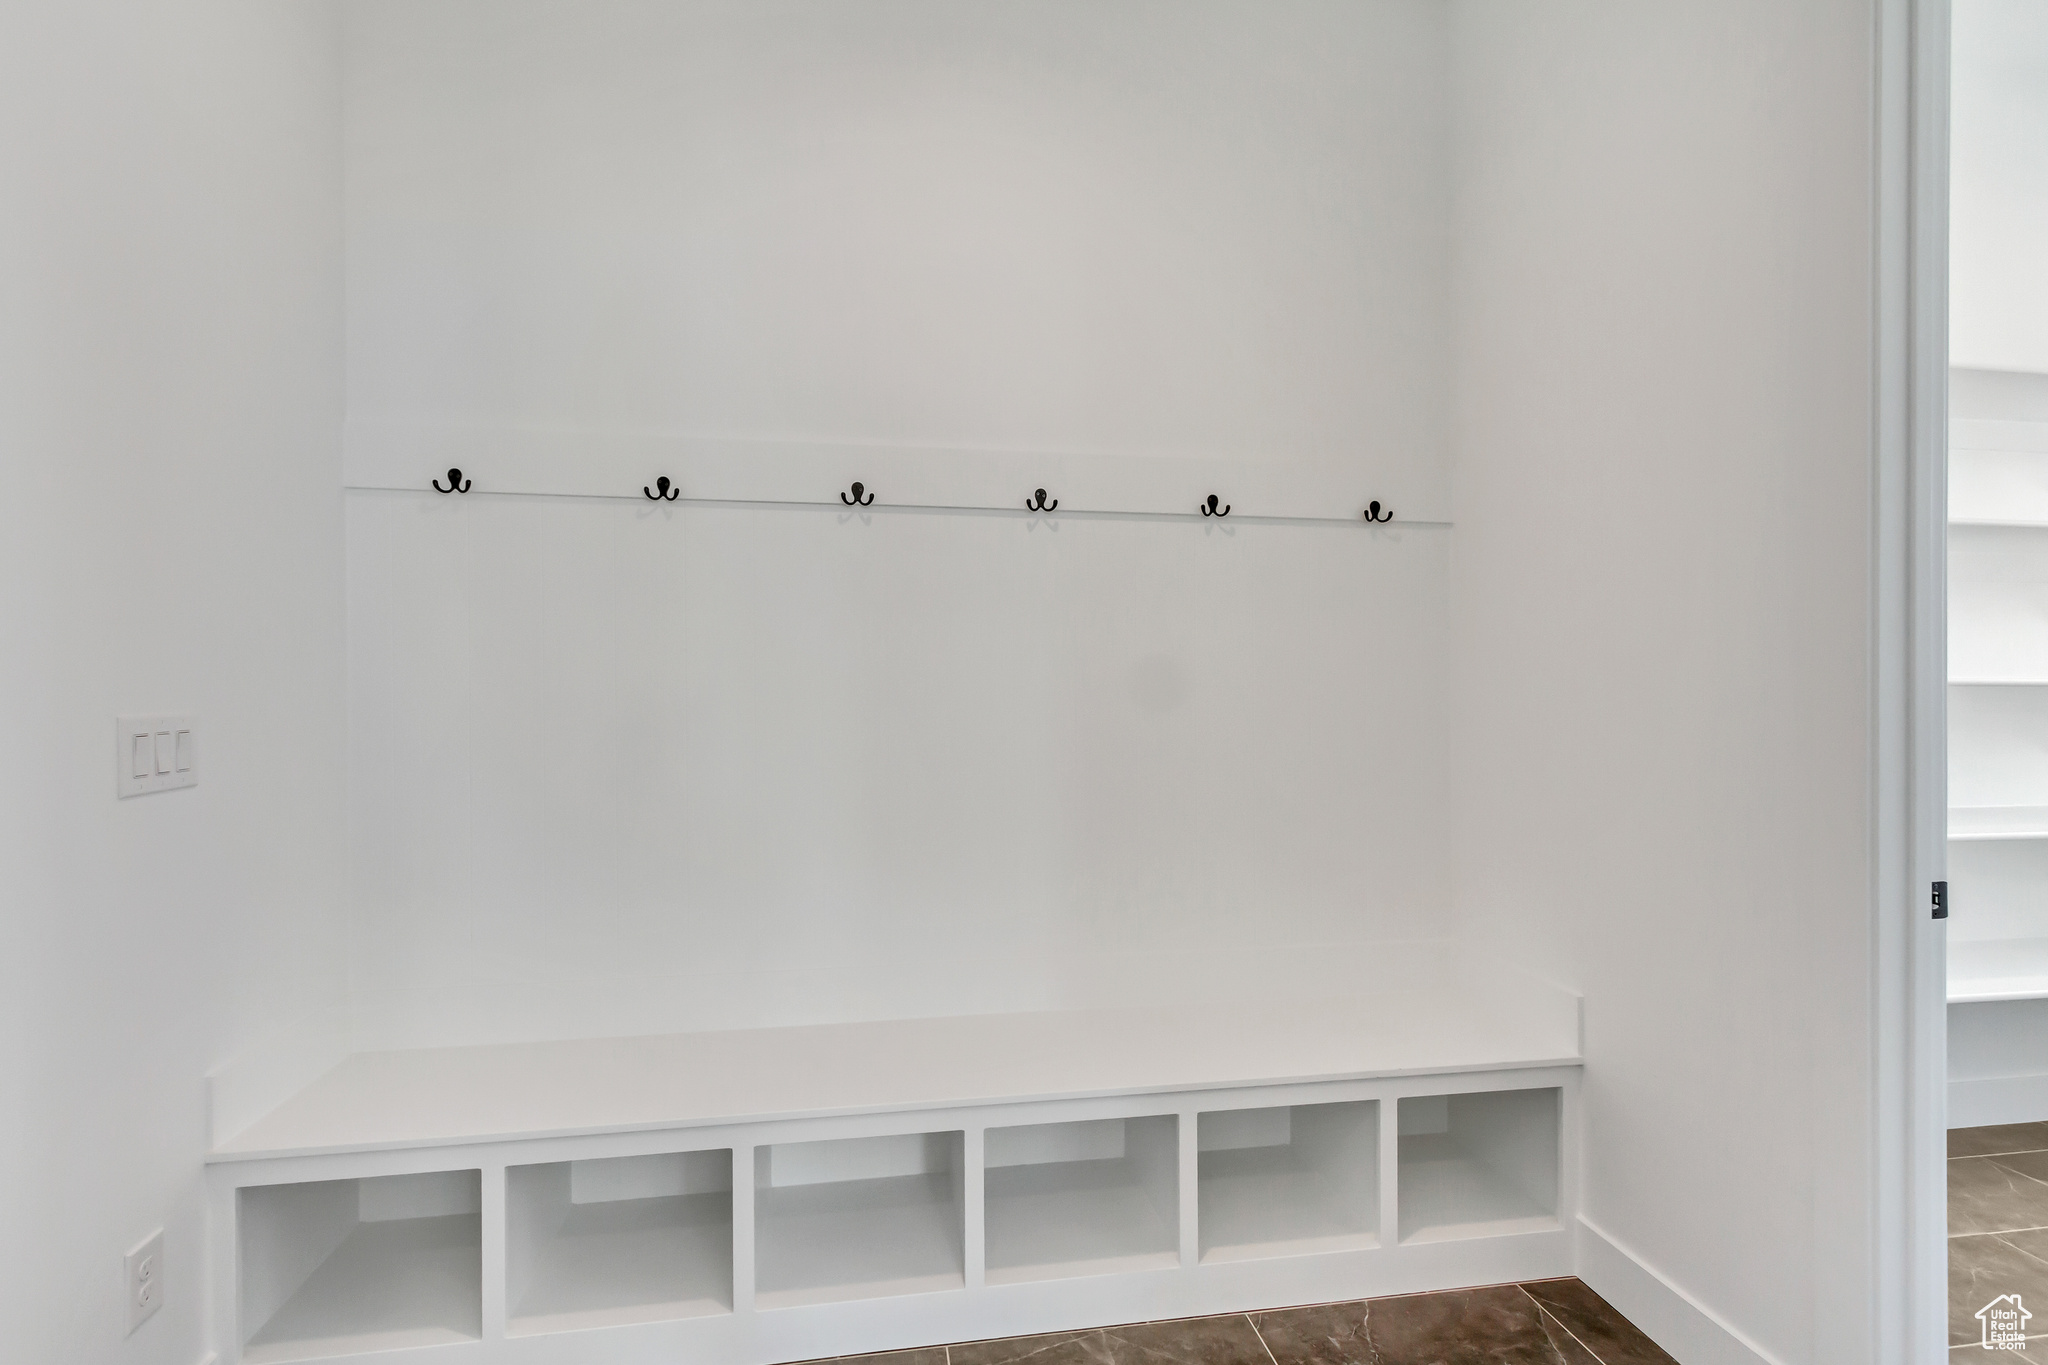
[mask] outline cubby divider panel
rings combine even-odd
[[[1557,1228],[1560,1169],[1561,1093],[1553,1088],[1403,1098],[1399,1101],[1398,1210],[1400,1239],[1403,1243],[1502,1235]]]
[[[1172,1267],[1178,1264],[1178,1141],[1175,1115],[990,1128],[984,1134],[984,1182],[987,1279],[994,1283]]]
[[[238,1195],[240,1328],[247,1365],[473,1340],[481,1338],[481,1172],[470,1170],[243,1188]]]
[[[1366,1248],[1378,1245],[1378,1102],[1367,1100],[1269,1108],[1211,1111],[1198,1115],[1199,1238],[1203,1262]]]
[[[728,1149],[514,1166],[507,1170],[507,1253],[509,1332],[518,1335],[728,1312],[732,1304],[732,1158]]]
[[[964,1134],[956,1131],[776,1144],[755,1149],[756,1301],[762,1309],[962,1288],[964,1284]]]

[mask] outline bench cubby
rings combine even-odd
[[[1400,1240],[1404,1243],[1496,1236],[1549,1229],[1559,1225],[1561,1091],[1549,1088],[1407,1097],[1400,1100],[1398,1173]]]
[[[509,1331],[517,1335],[731,1311],[732,1303],[732,1152],[722,1149],[513,1166],[507,1172],[507,1259]]]
[[[1177,1266],[1178,1262],[1178,1129],[1174,1114],[990,1128],[983,1138],[987,1280],[990,1284]]]
[[[238,1284],[243,1361],[253,1365],[475,1340],[481,1336],[480,1172],[467,1170],[249,1187],[239,1191],[237,1214],[241,1250]]]
[[[1203,1262],[1376,1247],[1379,1221],[1378,1102],[1364,1101],[1205,1111],[1199,1117],[1198,1161],[1200,1249]]]
[[[781,1143],[755,1150],[757,1303],[764,1308],[956,1289],[964,1284],[963,1133],[956,1131]]]

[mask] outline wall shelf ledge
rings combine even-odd
[[[1948,999],[1951,1004],[2048,998],[2048,938],[2020,938],[1976,941],[1951,941],[1948,947]]]

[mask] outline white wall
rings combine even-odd
[[[1446,935],[1444,528],[1274,525],[1102,519],[919,515],[490,497],[463,497],[362,490],[349,495],[352,832],[357,1020],[364,1045],[406,1045],[1075,1005],[1252,989],[1348,988],[1399,940]],[[1447,478],[1445,9],[1432,1],[964,6],[933,0],[694,4],[368,1],[348,8],[349,423],[555,432],[568,462],[614,431],[1092,453],[1176,464],[1198,454],[1283,462],[1345,487],[1398,473],[1442,505]],[[908,478],[884,500],[929,496]]]
[[[717,507],[670,509],[577,499],[451,499],[382,492],[350,495],[355,998],[364,1045],[408,1045],[1137,1002],[1172,991],[1236,993],[1256,982],[1343,989],[1380,963],[1368,943],[1447,934],[1442,683],[1447,534],[1442,529],[1178,524]]]
[[[0,709],[10,720],[0,779],[0,1229],[0,1355],[11,1361],[193,1364],[203,1356],[201,1158],[208,1140],[203,1074],[215,1064],[336,1022],[341,1005],[342,534],[338,471],[340,277],[337,34],[327,7],[280,0],[197,0],[172,6],[102,0],[0,5],[0,503]],[[202,783],[195,789],[116,802],[110,748],[117,713],[178,709],[200,716]],[[123,1254],[156,1226],[167,1227],[166,1308],[127,1338]]]
[[[1956,366],[1982,369],[2048,372],[2048,9],[2034,0],[1953,0],[1951,281],[1951,354]]]
[[[1478,0],[1459,6],[1458,395],[1454,615],[1458,902],[1466,934],[1586,994],[1584,1214],[1591,1225],[1782,1362],[1865,1362],[1878,1356],[1857,1306],[1870,1292],[1871,983],[1872,13],[1867,3],[1706,0],[1647,5],[1598,0]],[[1595,1283],[1687,1359],[1737,1359],[1697,1314],[1592,1268]]]
[[[1438,0],[1044,0],[998,6],[916,0],[352,0],[347,21],[350,427],[475,425],[506,433],[563,432],[574,447],[615,431],[1187,459],[1222,454],[1344,473],[1365,464],[1431,472],[1426,500],[1441,505],[1445,401],[1445,14]],[[1422,479],[1399,497],[1414,516]]]

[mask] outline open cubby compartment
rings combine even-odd
[[[732,1154],[728,1148],[515,1166],[507,1170],[507,1254],[509,1333],[517,1335],[729,1312],[732,1305]]]
[[[474,1170],[245,1187],[238,1193],[238,1302],[243,1361],[249,1365],[480,1339],[481,1333],[481,1174]]]
[[[964,1133],[953,1131],[779,1143],[755,1150],[756,1302],[763,1309],[963,1288],[964,1284]]]
[[[1406,1243],[1493,1236],[1558,1228],[1561,1093],[1556,1087],[1401,1098],[1398,1110],[1398,1209],[1400,1241]]]
[[[1197,1120],[1199,1236],[1202,1262],[1367,1248],[1378,1245],[1378,1102],[1364,1100],[1202,1112]]]
[[[984,1193],[987,1281],[997,1283],[1174,1267],[1179,1264],[1178,1123],[1173,1114],[989,1128],[984,1132]]]

